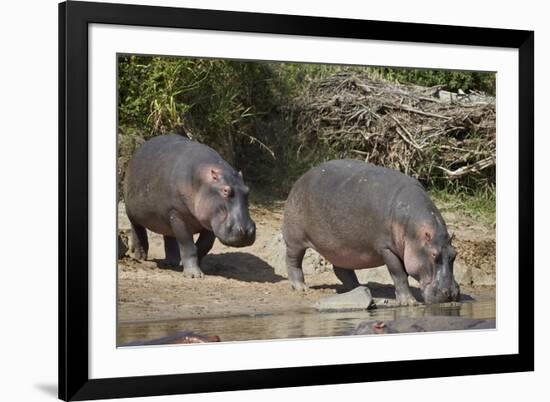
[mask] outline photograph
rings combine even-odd
[[[117,119],[117,197],[112,206],[117,216],[117,259],[111,267],[116,283],[116,347],[278,340],[351,336],[413,335],[438,331],[496,331],[497,262],[496,257],[497,143],[496,112],[497,72],[415,68],[404,66],[372,66],[122,53],[116,54]]]
[[[301,9],[289,14],[258,9],[190,8],[169,6],[72,1],[59,4],[58,49],[58,218],[58,396],[64,400],[141,397],[369,383],[373,387],[415,379],[431,382],[430,388],[454,377],[533,371],[535,366],[534,227],[534,30],[502,21],[495,28],[463,18],[437,21],[418,15],[403,19],[361,13],[324,15]],[[406,397],[414,392],[407,386],[403,390]],[[446,385],[433,395],[448,392]]]

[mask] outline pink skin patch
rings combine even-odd
[[[228,212],[224,209],[220,211],[214,211],[213,208],[211,196],[202,194],[200,191],[195,200],[195,215],[202,225],[209,230],[213,230],[213,224],[218,226],[224,223],[228,217]],[[200,168],[200,176],[203,182],[216,187],[222,179],[220,167],[215,165],[205,165]],[[220,190],[220,197],[223,196],[223,190],[225,189],[228,194],[229,186],[223,186]]]
[[[220,224],[224,223],[227,219],[228,215],[227,210],[223,209],[225,210],[219,214],[223,217],[222,218]]]
[[[413,277],[418,280],[423,288],[431,283],[432,279],[431,277],[425,268],[426,262],[420,255],[420,250],[417,250],[407,244],[406,244],[404,252],[404,263],[406,272]]]
[[[200,167],[200,176],[203,182],[208,183],[212,183],[217,182],[220,180],[221,170],[219,166],[213,165],[205,165]]]
[[[406,271],[412,276],[419,281],[423,290],[432,283],[434,274],[433,269],[434,261],[431,260],[432,253],[436,251],[431,245],[431,241],[435,235],[435,231],[432,226],[426,223],[424,223],[417,226],[416,237],[413,241],[406,242],[404,253],[404,262]]]
[[[431,241],[434,237],[435,235],[435,230],[432,225],[431,225],[427,223],[423,223],[419,225],[418,224],[416,231],[417,240],[418,238],[424,246],[429,245]]]
[[[406,234],[405,227],[400,223],[394,221],[394,222],[391,223],[390,233],[392,233],[394,243],[399,251],[404,252],[405,246],[405,238]]]
[[[212,230],[211,223],[212,212],[211,203],[208,199],[209,198],[204,196],[200,192],[195,199],[195,203],[194,212],[195,216],[198,220],[202,226],[209,230]]]

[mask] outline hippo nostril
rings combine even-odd
[[[450,294],[449,290],[445,288],[441,289],[441,291],[442,295],[446,298],[448,298]]]
[[[247,227],[246,234],[249,236],[251,236],[255,234],[255,225],[251,225]]]

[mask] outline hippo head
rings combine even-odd
[[[201,184],[195,204],[195,214],[203,226],[210,229],[223,244],[235,247],[242,247],[251,245],[255,242],[256,225],[249,215],[248,206],[248,187],[244,184],[241,172],[236,172],[231,168],[216,166],[209,166],[201,168]]]
[[[456,251],[452,245],[452,237],[450,237],[444,224],[422,224],[417,227],[413,241],[407,243],[405,250],[404,260],[407,273],[419,281],[425,304],[441,303],[458,300],[460,293],[459,287],[453,276],[453,266],[456,255]],[[440,216],[438,223],[443,222]]]

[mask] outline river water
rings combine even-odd
[[[486,320],[495,320],[495,299],[486,297],[480,297],[473,301],[450,304],[426,306],[422,305],[411,307],[382,307],[370,310],[339,312],[321,312],[311,309],[290,312],[283,314],[272,314],[240,315],[222,317],[179,319],[160,321],[136,322],[125,322],[119,323],[117,336],[117,344],[122,345],[129,342],[149,340],[171,335],[180,331],[191,331],[204,335],[218,335],[222,341],[240,341],[348,335],[362,321],[374,320],[389,321],[401,318],[419,318],[431,316],[458,316]]]

